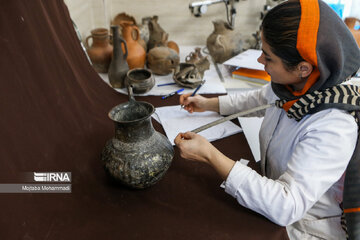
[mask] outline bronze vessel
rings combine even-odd
[[[109,118],[114,121],[115,127],[115,136],[108,141],[102,152],[102,161],[106,172],[121,183],[129,187],[137,189],[141,189],[149,187],[155,184],[163,177],[170,166],[174,155],[174,150],[169,140],[163,135],[156,131],[153,127],[151,120],[151,116],[155,110],[154,106],[150,103],[137,101],[133,98],[131,86],[128,87],[129,97],[129,101],[116,106],[109,111]]]

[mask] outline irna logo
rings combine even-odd
[[[71,180],[71,173],[69,172],[46,172],[42,173],[34,172],[34,180],[37,182],[70,182]]]

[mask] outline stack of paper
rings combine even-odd
[[[161,107],[157,108],[153,117],[155,119],[160,123],[161,123],[170,142],[174,145],[174,140],[177,135],[181,132],[185,132],[194,130],[194,129],[224,117],[215,112],[204,112],[198,113],[198,112],[190,114],[186,110],[182,109],[179,104],[175,106]],[[238,126],[230,121],[228,121],[205,130],[199,133],[209,141],[214,141],[240,132],[243,130]]]
[[[271,79],[271,78],[265,71],[252,69],[244,68],[240,68],[232,72],[232,76],[233,78],[251,82],[254,83],[263,85],[269,83]]]

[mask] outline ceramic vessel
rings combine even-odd
[[[347,26],[354,37],[359,47],[360,47],[360,30],[356,30],[355,27],[356,23],[360,24],[360,19],[358,19],[354,17],[346,17],[344,21]]]
[[[109,80],[112,87],[117,88],[124,88],[125,86],[125,81],[126,75],[129,69],[129,67],[126,60],[128,54],[127,45],[125,41],[120,37],[119,38],[118,30],[119,26],[111,26],[111,27],[113,34],[113,55],[111,63],[109,68],[108,75]]]
[[[87,50],[87,53],[90,59],[95,70],[100,73],[107,73],[111,61],[112,51],[113,53],[113,48],[109,41],[110,38],[108,29],[103,28],[97,28],[91,31],[91,35],[87,37],[85,41],[85,45]],[[92,44],[90,47],[89,43],[89,39],[91,39],[92,37]]]
[[[156,183],[163,177],[170,166],[174,155],[174,150],[169,140],[163,135],[156,131],[153,127],[151,120],[151,116],[155,111],[154,106],[146,102],[137,102],[132,96],[129,89],[129,101],[116,106],[109,111],[109,118],[114,122],[115,128],[115,136],[107,142],[102,152],[102,160],[106,173],[128,187],[139,189],[150,187]]]
[[[149,36],[149,40],[147,46],[148,51],[149,51],[153,48],[159,46],[164,46],[165,42],[164,41],[165,38],[167,42],[168,35],[160,25],[159,26],[158,20],[158,16],[154,15],[148,22],[148,26],[150,34]]]
[[[178,54],[177,53],[177,52],[170,48],[166,47],[155,47],[150,50],[147,55],[147,67],[152,70],[153,73],[160,75],[166,75],[172,72],[176,67],[179,63],[180,59]]]
[[[126,81],[126,85],[131,85],[133,89],[134,93],[145,93],[151,90],[155,84],[155,80],[153,75],[151,71],[147,69],[141,68],[138,68],[130,70],[127,72]]]
[[[220,20],[213,22],[214,26],[214,31],[208,36],[206,45],[212,58],[213,58],[216,63],[221,63],[240,53],[243,49],[243,44],[242,35],[238,32],[232,29],[227,22]]]
[[[120,25],[122,21],[126,21],[131,22],[136,25],[137,24],[135,18],[133,16],[126,14],[128,13],[123,12],[118,14],[114,17],[114,18],[111,23],[112,25],[116,25],[120,26]]]
[[[140,31],[140,35],[141,37],[145,42],[147,44],[149,40],[150,34],[149,29],[149,25],[148,27],[149,21],[153,18],[149,17],[143,17],[142,20],[142,24],[138,26]]]
[[[180,51],[179,47],[177,43],[173,41],[168,41],[166,45],[168,45],[166,46],[176,51],[178,55],[180,52]]]
[[[145,64],[146,56],[146,52],[139,42],[140,37],[140,33],[138,27],[131,22],[127,21],[123,21],[119,24],[122,26],[122,35],[127,44],[128,51],[127,62],[129,66],[130,69],[139,68],[143,68]]]
[[[197,47],[195,50],[185,57],[185,62],[194,64],[201,75],[201,78],[203,78],[204,74],[204,72],[210,68],[210,63],[207,57],[208,56],[203,56],[201,52],[201,48]]]

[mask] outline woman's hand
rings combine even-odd
[[[218,98],[206,98],[200,95],[191,96],[191,93],[187,93],[189,94],[184,94],[180,96],[180,105],[184,107],[184,109],[188,111],[190,113],[197,112],[210,111],[214,111],[219,112],[219,105]]]
[[[177,136],[174,141],[177,146],[180,150],[180,154],[182,158],[208,163],[209,163],[210,154],[209,154],[212,149],[214,148],[213,145],[208,142],[205,138],[198,134],[191,132],[187,132],[185,133],[179,133]]]
[[[187,159],[207,163],[213,167],[216,170],[223,180],[225,180],[235,163],[234,161],[224,155],[203,137],[201,135],[191,132],[184,133],[179,133],[174,141],[177,147],[179,148],[181,157]]]

